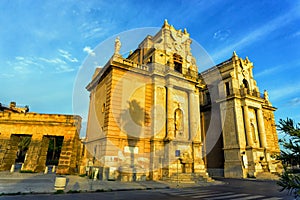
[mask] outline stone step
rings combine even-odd
[[[164,178],[164,180],[172,182],[176,182],[178,181],[182,183],[189,183],[206,182],[211,182],[215,181],[206,174],[201,174],[185,173],[181,173],[177,175],[176,173],[174,174],[173,174],[168,178]]]
[[[256,174],[256,179],[269,180],[279,180],[280,178],[280,176],[279,175],[268,172],[261,172]]]

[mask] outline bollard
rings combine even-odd
[[[13,173],[15,169],[15,165],[13,164],[11,167],[10,172]]]
[[[57,190],[64,190],[66,185],[66,177],[57,177],[55,178],[55,182],[54,189]]]
[[[56,171],[55,167],[57,166],[53,165],[52,172],[53,173],[55,173],[55,169]]]
[[[48,172],[48,167],[46,165],[44,172],[44,174],[47,174]]]
[[[97,180],[98,172],[99,172],[99,168],[96,168],[94,174],[94,178],[93,176],[94,180]]]

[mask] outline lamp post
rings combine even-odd
[[[177,163],[177,187],[179,187],[179,177],[178,170],[179,172],[178,167],[178,163],[180,155],[180,150],[176,150],[175,153],[175,157],[177,157],[178,158]]]
[[[178,168],[178,163],[179,159],[178,157],[177,164],[177,188],[179,185],[179,181]]]

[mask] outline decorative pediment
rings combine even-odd
[[[165,20],[165,22],[162,28],[162,33],[161,37],[162,37],[165,49],[165,50],[171,54],[177,53],[178,54],[189,61],[190,63],[191,59],[191,55],[190,48],[191,41],[189,37],[189,35],[186,29],[185,28],[183,32],[181,29],[177,30],[171,25],[168,24],[167,20]]]

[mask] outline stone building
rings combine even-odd
[[[256,177],[268,175],[271,179],[271,173],[281,173],[282,167],[281,162],[275,159],[280,152],[274,117],[274,112],[276,109],[271,104],[269,100],[267,91],[261,94],[252,73],[253,65],[248,58],[244,59],[238,57],[235,51],[231,58],[200,74],[202,80],[208,80],[213,84],[208,84],[200,89],[201,96],[200,99],[202,130],[204,137],[204,141],[210,141],[205,139],[208,135],[218,135],[215,130],[221,130],[220,138],[214,137],[217,141],[214,146],[206,147],[205,151],[209,148],[205,158],[208,170],[213,174],[217,173],[221,170],[225,177]],[[214,74],[219,73],[222,81]],[[211,120],[213,120],[213,128],[211,128]]]
[[[120,54],[121,43],[118,37],[115,42],[115,52],[103,68],[97,68],[87,89],[90,93],[90,100],[86,140],[86,155],[95,167],[100,167],[100,178],[105,179],[116,179],[126,181],[152,179],[152,180],[171,179],[178,174],[190,174],[193,178],[202,176],[207,178],[207,173],[222,175],[226,177],[239,177],[256,176],[260,173],[273,173],[280,172],[282,165],[272,156],[279,153],[279,149],[273,113],[276,109],[271,104],[268,99],[267,94],[261,95],[252,74],[253,65],[248,58],[242,60],[234,53],[230,59],[199,74],[196,60],[191,53],[191,40],[187,31],[177,30],[166,21],[160,30],[155,36],[147,36],[139,45],[137,49],[125,58]]]
[[[81,155],[80,148],[81,143],[79,139],[79,135],[81,126],[81,117],[72,115],[46,114],[42,114],[30,112],[28,107],[17,107],[15,102],[11,102],[10,106],[5,106],[0,104],[0,171],[10,170],[15,163],[20,154],[20,146],[24,139],[28,139],[28,147],[21,152],[25,154],[21,160],[22,164],[23,162],[21,170],[29,172],[43,172],[46,167],[46,161],[50,138],[61,138],[62,144],[59,157],[58,164],[56,171],[57,174],[70,174],[77,173],[79,168]]]

